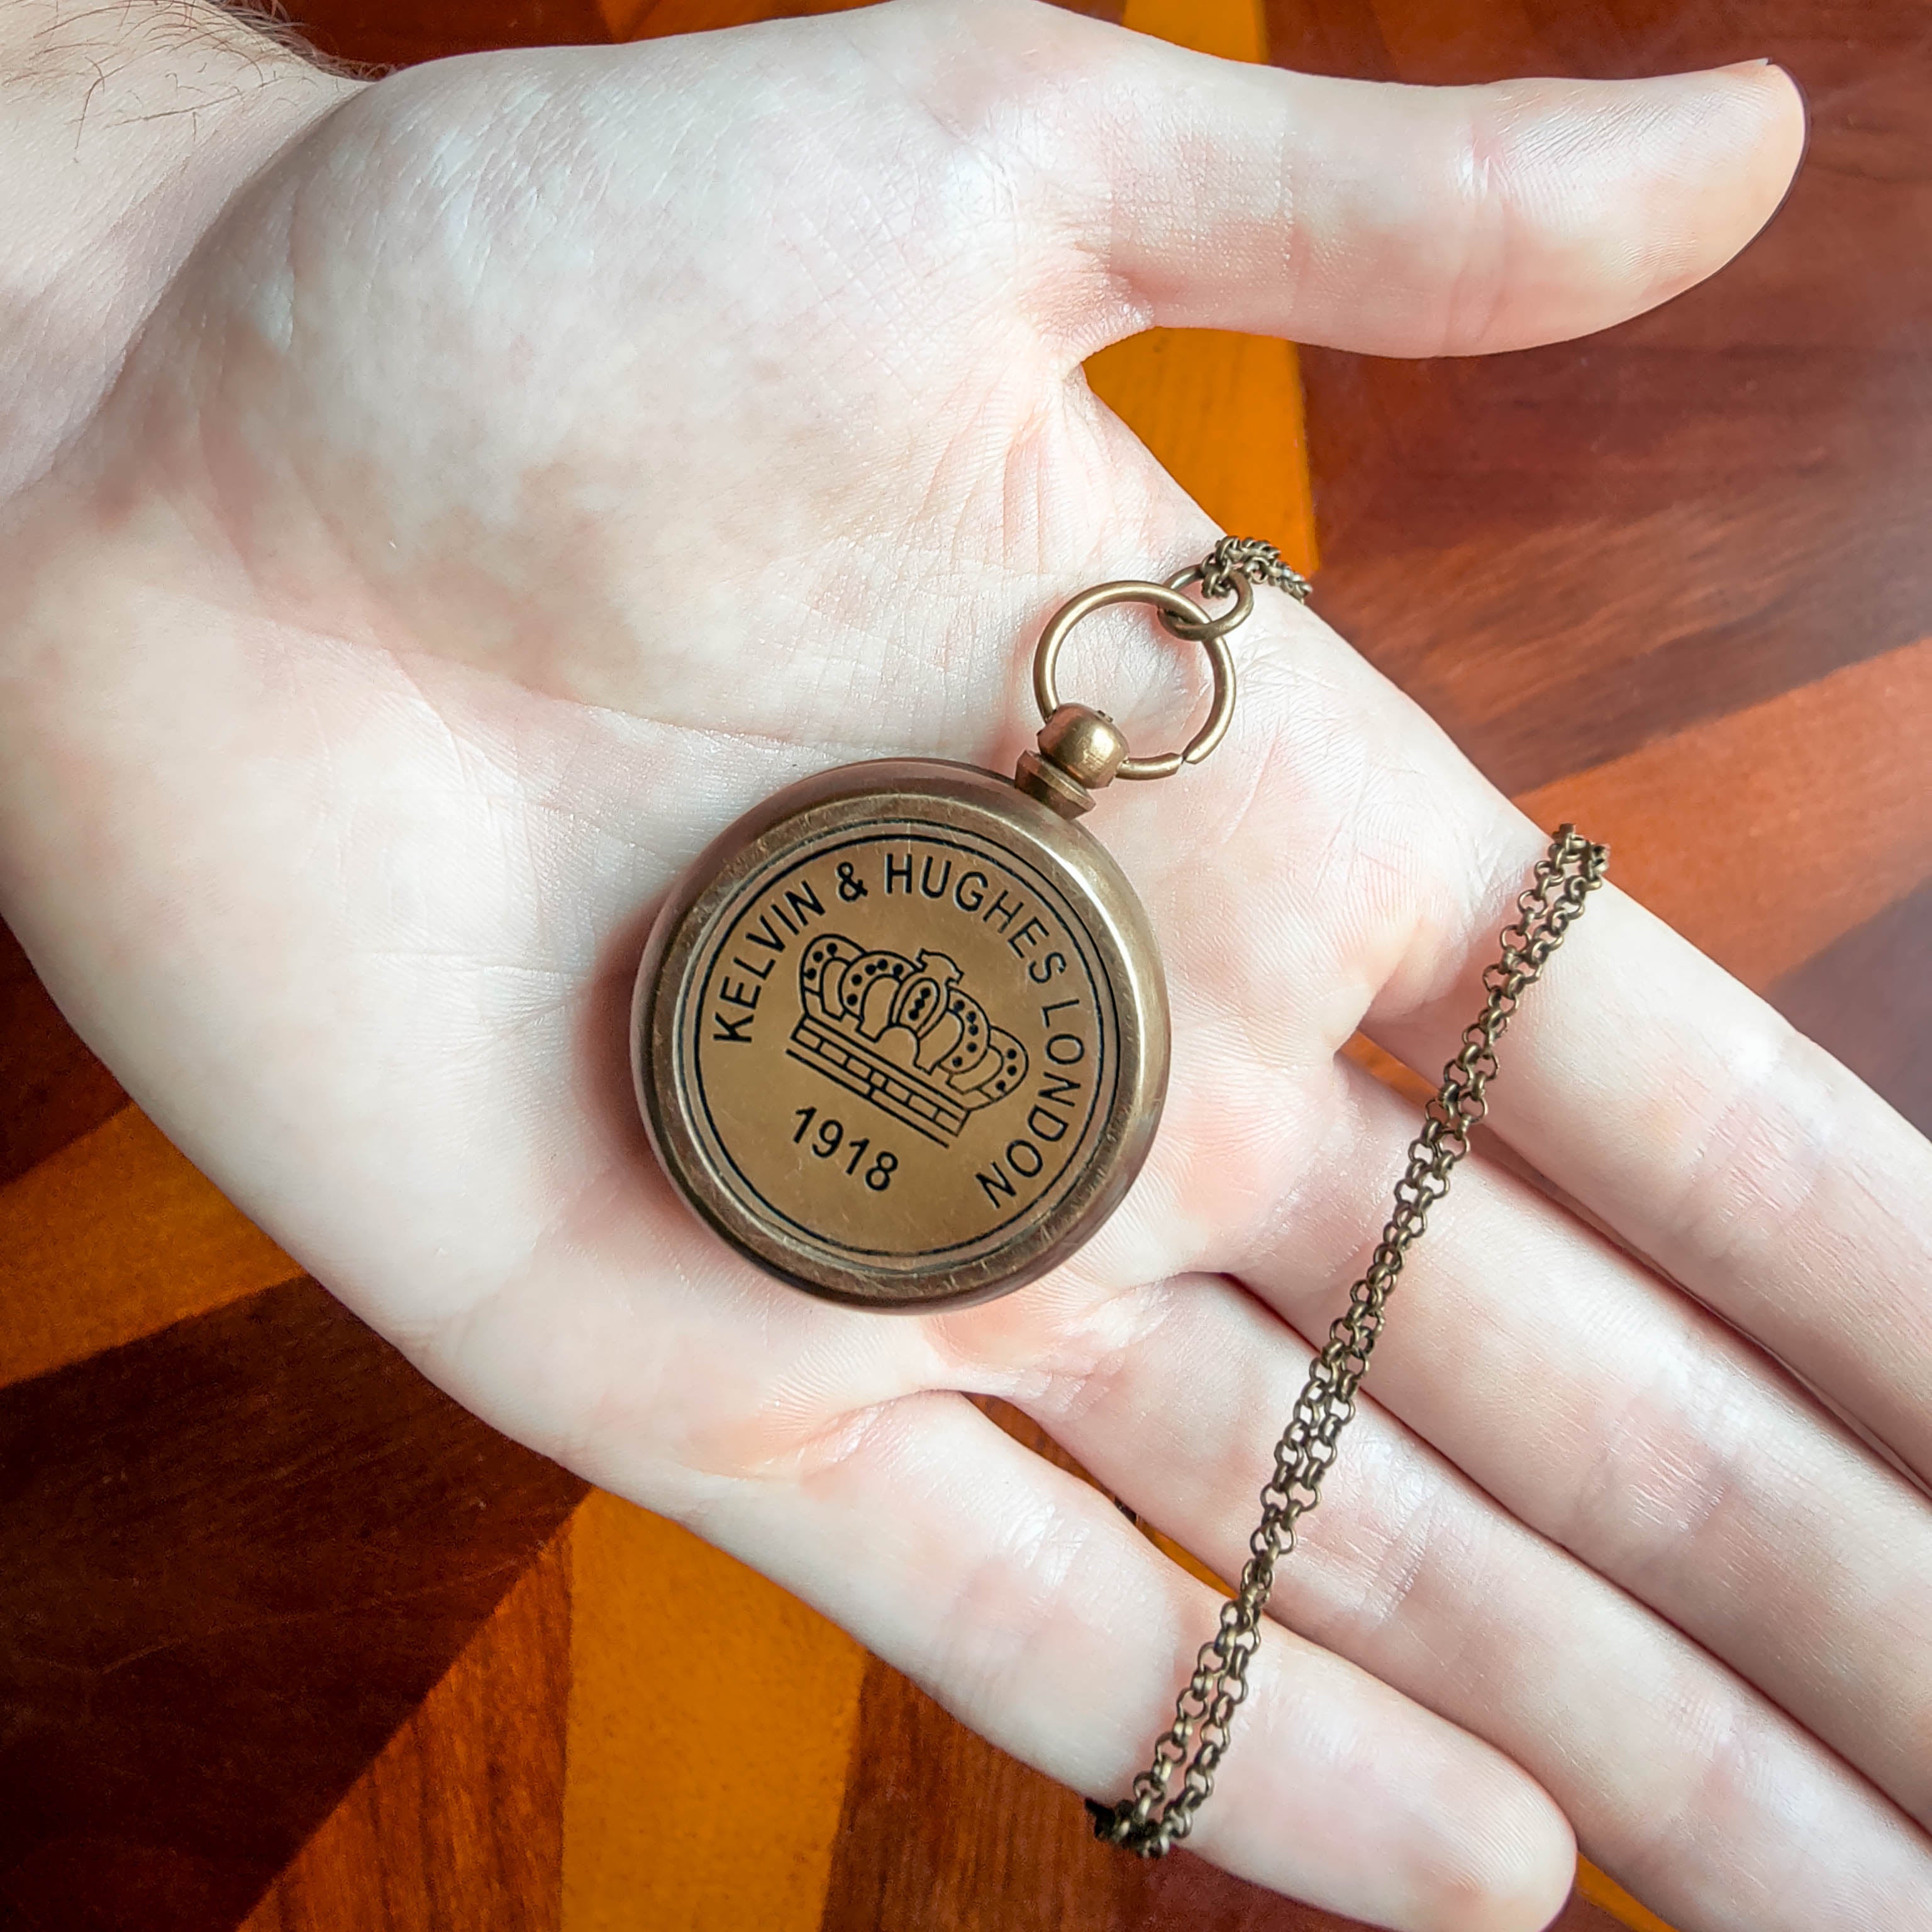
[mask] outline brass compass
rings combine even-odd
[[[820,1296],[880,1308],[928,1308],[994,1297],[1034,1280],[1072,1254],[1118,1206],[1140,1168],[1159,1124],[1168,1073],[1170,1022],[1160,955],[1144,910],[1116,862],[1075,821],[1111,780],[1164,778],[1208,755],[1226,732],[1236,688],[1226,635],[1249,614],[1252,584],[1240,566],[1209,562],[1165,584],[1132,580],[1095,586],[1060,608],[1041,634],[1034,674],[1044,727],[1011,781],[974,766],[930,760],[871,761],[819,774],[766,800],[719,836],[685,876],[657,919],[638,974],[632,1012],[632,1057],[639,1101],[660,1162],[692,1205],[725,1240],[772,1273]],[[1152,605],[1171,630],[1210,652],[1214,692],[1208,720],[1184,749],[1136,760],[1104,713],[1058,699],[1058,655],[1072,626],[1099,608],[1130,602]],[[1194,580],[1234,604],[1214,616],[1180,587]]]

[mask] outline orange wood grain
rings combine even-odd
[[[1763,703],[1695,725],[1604,764],[1542,787],[1520,801],[1546,826],[1571,819],[1612,846],[1616,880],[1748,983],[1761,990],[1932,878],[1932,763],[1923,750],[1928,718],[1932,718],[1932,640],[1862,661]]]
[[[1317,559],[1298,365],[1293,345],[1270,338],[1216,331],[1154,329],[1114,345],[1088,360],[1084,372],[1094,392],[1125,421],[1184,490],[1227,530],[1273,542],[1294,567],[1312,575]]]
[[[1252,62],[1265,62],[1269,57],[1268,31],[1262,0],[1125,0],[1120,23],[1130,29],[1216,57]]]
[[[138,1110],[129,1106],[4,1188],[0,1199],[0,1383],[17,1381],[136,1339],[193,1314],[219,1306],[296,1274],[296,1265],[220,1194]]]
[[[1580,1904],[1587,1904],[1632,1932],[1672,1932],[1672,1928],[1598,1868],[1580,1861],[1573,1911]]]
[[[866,1654],[853,1640],[775,1585],[670,1522],[598,1492],[578,1510],[572,1530],[573,1603],[568,1786],[565,1806],[563,1932],[808,1932],[818,1922],[837,1831]]]
[[[351,1922],[388,1932],[556,1932],[560,1922],[566,1700],[568,1682],[571,1569],[566,1532],[553,1539],[246,1919],[244,1932],[342,1932]]]

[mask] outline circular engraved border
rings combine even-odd
[[[971,834],[962,827],[938,829],[906,817],[855,828],[812,845],[807,858],[789,844],[772,856],[766,868],[739,878],[728,901],[720,905],[692,956],[703,964],[680,1004],[675,1032],[676,1063],[688,1065],[704,1046],[702,1017],[712,980],[718,972],[734,910],[776,891],[802,864],[835,862],[838,854],[902,837],[946,847],[998,868],[1048,905],[1072,938],[1096,1012],[1103,1016],[1104,1063],[1078,1138],[1049,1188],[1004,1220],[969,1240],[914,1253],[860,1248],[826,1239],[770,1202],[743,1169],[716,1128],[702,1081],[686,1079],[686,1112],[712,1166],[729,1166],[740,1185],[775,1219],[794,1228],[800,1240],[836,1258],[897,1274],[922,1274],[940,1258],[969,1258],[973,1253],[1001,1246],[997,1238],[1072,1185],[1104,1137],[1120,1068],[1118,1004],[1084,920],[1055,883],[1012,851],[1010,843]]]
[[[1160,963],[1143,910],[1112,856],[1084,832],[989,772],[938,761],[890,760],[839,768],[786,789],[740,819],[700,856],[658,915],[640,968],[632,1004],[632,1057],[639,1104],[660,1162],[694,1210],[733,1246],[781,1279],[832,1300],[876,1307],[923,1309],[991,1298],[1044,1274],[1077,1250],[1119,1204],[1143,1162],[1159,1120],[1168,1073],[1169,1019]],[[878,1262],[862,1260],[801,1230],[784,1239],[773,1228],[776,1214],[754,1215],[720,1172],[680,1070],[687,1002],[700,993],[713,936],[750,881],[771,869],[787,869],[799,844],[844,832],[889,836],[898,800],[898,822],[922,836],[965,832],[990,842],[1050,888],[1058,912],[1093,950],[1088,968],[1110,995],[1115,1052],[1112,1090],[1093,1142],[1057,1203],[1000,1242],[990,1232],[970,1245],[977,1252]]]

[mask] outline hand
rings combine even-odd
[[[1025,652],[1044,614],[1084,583],[1191,560],[1214,532],[1079,378],[1086,354],[1150,322],[1237,327],[1397,355],[1500,350],[1606,325],[1709,273],[1766,218],[1796,159],[1799,111],[1777,71],[1426,92],[1224,67],[1064,14],[920,4],[638,48],[479,57],[360,86],[316,82],[283,127],[198,176],[200,242],[153,277],[154,306],[104,400],[85,380],[0,539],[0,878],[7,911],[74,1022],[170,1133],[275,1236],[440,1382],[502,1428],[739,1552],[841,1621],[998,1742],[1088,1792],[1118,1793],[1161,1729],[1215,1605],[1092,1490],[1018,1448],[958,1392],[1016,1402],[1132,1506],[1225,1571],[1238,1565],[1276,1430],[1384,1213],[1412,1111],[1336,1053],[1358,1025],[1418,1068],[1445,1058],[1541,837],[1318,620],[1276,602],[1241,632],[1242,708],[1216,758],[1172,784],[1106,798],[1095,822],[1145,897],[1166,950],[1178,1032],[1166,1123],[1133,1196],[1072,1266],[973,1311],[897,1320],[820,1305],[742,1266],[676,1202],[644,1148],[624,1069],[624,1001],[652,906],[706,838],[759,796],[832,762],[900,753],[1007,764],[1028,731]],[[1897,1466],[1932,1474],[1932,1151],[1868,1092],[1669,932],[1606,890],[1510,1034],[1496,1129],[1621,1246],[1498,1163],[1473,1158],[1418,1252],[1327,1498],[1293,1559],[1198,1849],[1261,1882],[1390,1926],[1531,1928],[1556,1910],[1583,1844],[1686,1932],[1904,1927],[1932,1904],[1932,1506]],[[1124,618],[1066,676],[1163,737],[1198,694],[1198,664]]]

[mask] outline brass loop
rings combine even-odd
[[[1204,643],[1227,634],[1246,621],[1253,606],[1253,585],[1252,580],[1240,571],[1229,573],[1235,601],[1232,607],[1217,617],[1210,616],[1198,623],[1161,612],[1160,621],[1171,634],[1186,640]],[[1168,589],[1178,591],[1203,579],[1203,568],[1198,564],[1178,572],[1166,581]]]
[[[1069,601],[1048,620],[1040,636],[1034,663],[1034,692],[1043,721],[1060,706],[1056,674],[1058,659],[1067,636],[1078,622],[1100,610],[1123,603],[1143,603],[1153,607],[1166,624],[1171,618],[1190,628],[1174,634],[1202,644],[1210,659],[1213,676],[1212,698],[1208,718],[1183,748],[1153,757],[1125,759],[1115,775],[1124,780],[1149,780],[1172,776],[1185,764],[1199,764],[1220,745],[1232,721],[1237,688],[1235,665],[1224,636],[1252,604],[1252,588],[1238,579],[1246,591],[1245,602],[1238,595],[1236,610],[1216,620],[1174,586],[1149,580],[1126,580],[1097,584]]]

